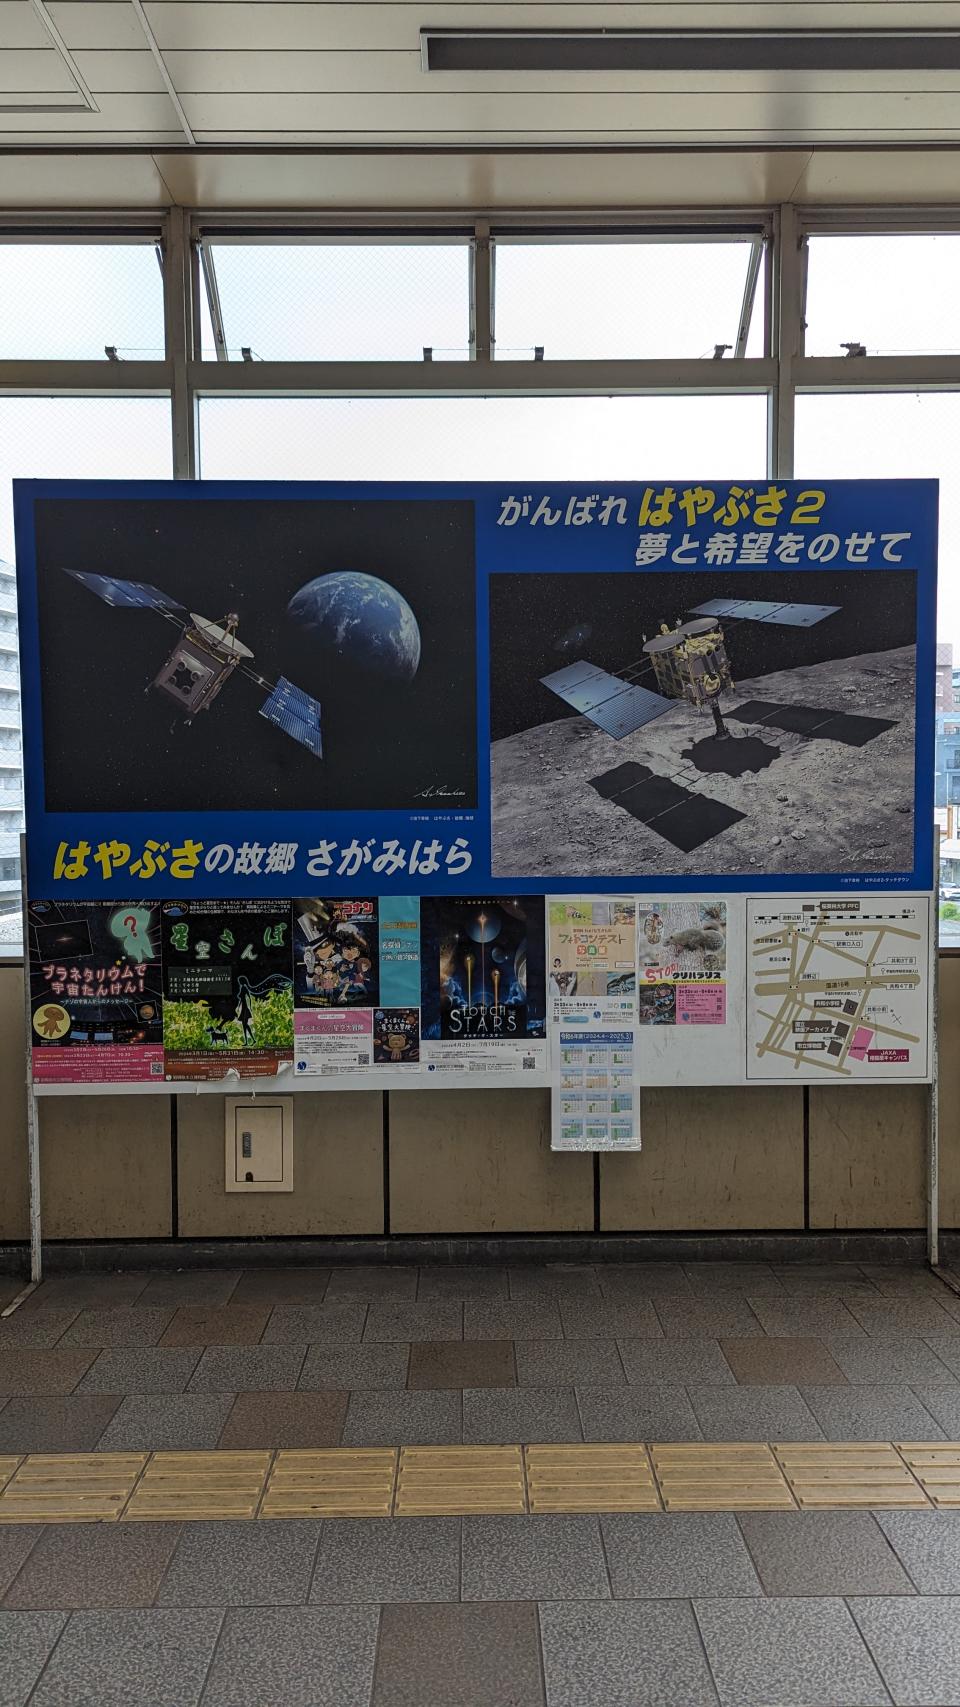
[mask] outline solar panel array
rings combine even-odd
[[[730,618],[797,627],[811,627],[838,611],[841,607],[790,602],[725,599],[718,598],[707,601],[694,609],[692,614],[720,618]]]
[[[169,595],[148,584],[130,582],[94,573],[66,570],[68,574],[110,606],[117,607],[152,609],[164,614],[173,614],[181,611],[185,608]]]
[[[318,758],[322,758],[321,707],[317,701],[282,676],[260,709],[260,713],[293,740],[304,746]]]
[[[614,739],[621,739],[658,717],[671,708],[671,701],[642,687],[630,684],[586,661],[582,660],[539,679],[544,685]]]

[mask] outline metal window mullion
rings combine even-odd
[[[795,209],[787,203],[778,209],[774,225],[771,283],[771,353],[775,361],[776,377],[768,404],[768,472],[772,478],[792,478],[794,468],[795,416],[795,362],[802,349],[802,257]]]
[[[718,395],[766,392],[776,381],[775,363],[763,358],[717,362],[695,359],[526,361],[505,363],[479,359],[438,363],[346,361],[229,363],[191,363],[191,384],[198,395],[267,396],[536,396],[662,394]]]
[[[474,235],[470,247],[470,355],[474,362],[488,362],[492,360],[494,344],[493,320],[494,310],[493,285],[493,248],[488,220],[478,220],[475,225]]]
[[[192,382],[193,358],[193,271],[194,265],[189,214],[180,207],[170,208],[166,219],[164,285],[165,350],[171,381],[172,462],[174,479],[193,479],[198,477],[197,410],[195,390]]]

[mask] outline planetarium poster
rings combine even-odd
[[[924,888],[930,887],[937,490],[935,482],[592,481],[587,484],[367,485],[16,483],[16,513],[30,894],[95,899],[510,896]]]

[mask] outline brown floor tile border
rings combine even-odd
[[[960,1507],[960,1442],[782,1443],[629,1443],[236,1450],[0,1455],[0,1523],[241,1520],[336,1516],[363,1518],[435,1514],[516,1513],[871,1509]]]

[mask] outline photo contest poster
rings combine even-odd
[[[163,1041],[166,1078],[184,1080],[220,1078],[234,1072],[243,1077],[275,1074],[293,1061],[294,1011],[290,906],[248,899],[227,904],[217,901],[167,902],[161,907],[163,972]]]
[[[27,908],[25,954],[29,965],[33,1075],[37,1084],[130,1082],[163,1079],[163,1060],[160,916],[158,906],[140,901],[130,903],[34,901]]]

